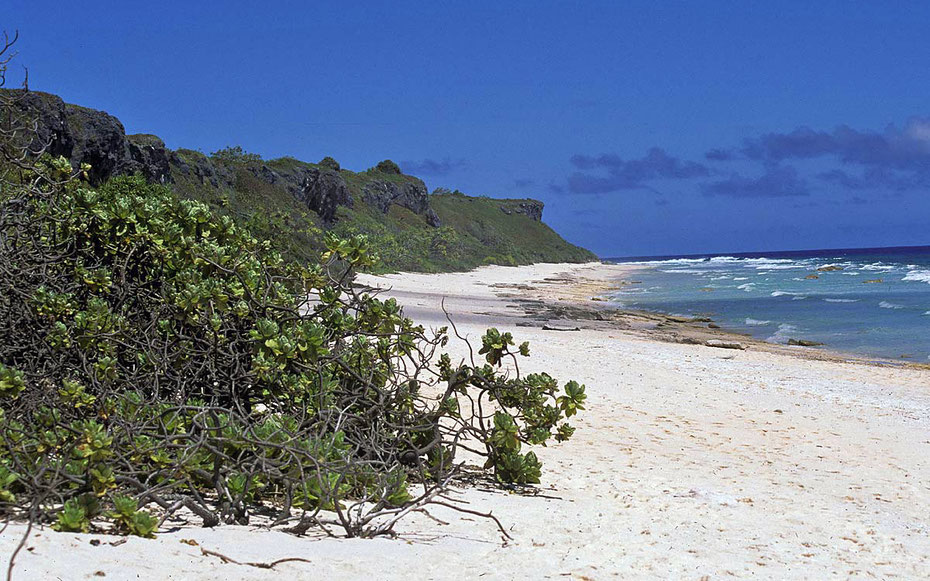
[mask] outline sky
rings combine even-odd
[[[60,94],[66,101],[106,111],[120,118],[129,133],[155,133],[170,146],[213,151],[235,143],[266,158],[288,155],[311,162],[330,155],[348,169],[363,170],[388,157],[435,187],[494,197],[532,197],[546,202],[544,220],[565,237],[606,257],[930,244],[930,2],[589,1],[347,2],[59,2],[6,0],[0,10],[0,29],[20,32],[16,65],[28,67],[30,88]]]

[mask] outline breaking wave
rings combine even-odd
[[[905,281],[911,281],[924,282],[930,284],[930,270],[925,270],[913,269],[906,274],[902,280]]]

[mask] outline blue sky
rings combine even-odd
[[[478,195],[535,197],[546,202],[545,220],[569,239],[606,256],[930,244],[930,3],[906,2],[471,2],[80,2],[60,10],[45,2],[8,0],[0,11],[0,28],[21,31],[17,63],[28,66],[31,87],[119,116],[129,132],[157,133],[170,146],[210,151],[235,143],[269,158],[288,154],[311,162],[331,154],[345,167],[361,170],[389,157],[433,187],[443,186]]]

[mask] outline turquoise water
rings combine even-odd
[[[930,360],[930,247],[900,248],[834,250],[701,256],[628,258],[610,259],[614,262],[637,264],[642,267],[630,278],[639,282],[614,293],[611,300],[623,307],[691,316],[710,316],[725,328],[742,332],[776,343],[786,343],[790,338],[823,342],[829,348],[866,355],[895,358],[905,357],[924,362]]]

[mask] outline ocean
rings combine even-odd
[[[930,362],[930,246],[886,248],[846,249],[704,255],[614,258],[608,261],[642,266],[630,278],[637,282],[613,293],[611,300],[621,307],[689,316],[709,316],[725,329],[747,333],[770,342],[785,343],[792,339],[822,342],[827,348],[861,355]]]

